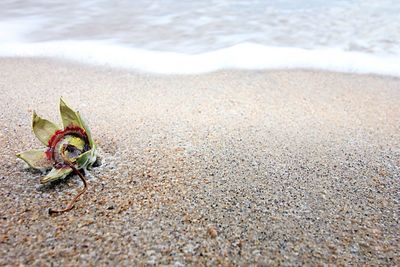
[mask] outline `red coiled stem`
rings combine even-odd
[[[64,161],[73,171],[74,173],[78,175],[84,184],[84,186],[82,190],[78,192],[78,193],[68,204],[66,208],[58,210],[51,209],[50,207],[49,212],[50,215],[55,214],[60,214],[69,211],[74,208],[74,205],[75,203],[83,193],[85,193],[87,189],[87,184],[86,180],[80,171],[64,156],[64,152],[67,147],[67,145],[64,145],[62,149],[62,153],[61,154]]]

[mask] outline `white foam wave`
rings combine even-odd
[[[52,42],[24,43],[0,43],[0,57],[47,57],[71,60],[85,63],[131,69],[162,74],[189,74],[209,72],[224,69],[248,69],[252,70],[267,69],[316,69],[332,71],[356,73],[367,73],[387,75],[400,77],[400,56],[379,56],[365,53],[344,51],[337,49],[318,49],[310,50],[286,47],[272,47],[249,43],[243,43],[227,48],[200,54],[187,54],[168,52],[161,52],[136,49],[108,42],[98,41],[56,41]]]

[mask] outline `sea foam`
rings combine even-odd
[[[355,73],[367,73],[387,75],[400,77],[400,57],[376,55],[359,52],[351,52],[333,48],[315,49],[311,50],[288,47],[274,47],[250,43],[243,43],[210,52],[195,54],[188,54],[172,52],[151,51],[142,49],[137,49],[108,41],[62,41],[40,42],[0,42],[0,57],[38,57],[64,59],[84,63],[109,66],[163,74],[190,74],[210,72],[223,69],[241,69],[250,70],[273,69],[311,69]]]
[[[209,72],[224,69],[313,69],[357,73],[367,73],[400,76],[400,20],[398,14],[400,10],[400,2],[391,0],[342,0],[338,1],[308,0],[290,1],[240,0],[216,2],[212,0],[176,1],[151,1],[140,0],[134,1],[102,2],[91,0],[68,1],[58,0],[42,0],[40,4],[27,1],[0,1],[0,57],[43,57],[64,59],[86,63],[158,73],[173,74],[188,74]]]

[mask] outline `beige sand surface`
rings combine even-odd
[[[35,59],[0,59],[0,265],[113,265],[117,263],[125,265],[240,265],[317,264],[332,263],[339,264],[400,265],[399,207],[400,189],[400,80],[396,78],[308,71],[225,71],[204,75],[182,76],[161,76]],[[48,186],[38,185],[41,174],[27,169],[25,164],[14,156],[17,152],[41,146],[30,130],[32,109],[42,116],[58,121],[58,99],[62,95],[71,106],[84,114],[101,149],[103,164],[88,174],[89,189],[71,212],[57,217],[48,217],[48,207],[60,208],[82,187],[78,177],[74,176]]]

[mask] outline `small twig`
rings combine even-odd
[[[64,146],[62,151],[61,154],[61,155],[63,159],[69,166],[74,172],[74,173],[78,175],[84,184],[84,188],[80,191],[78,193],[68,204],[66,208],[58,210],[51,209],[50,207],[49,212],[50,215],[58,213],[63,213],[69,211],[74,208],[74,205],[75,203],[82,194],[86,192],[87,188],[87,183],[84,177],[80,171],[67,159],[64,156],[64,152],[66,147]]]

